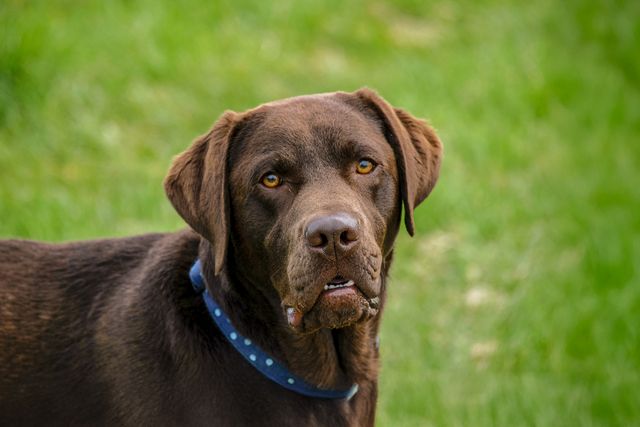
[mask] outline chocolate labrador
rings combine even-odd
[[[175,233],[61,244],[13,240],[0,242],[0,425],[62,425],[369,426],[374,424],[379,359],[377,338],[394,244],[403,211],[407,232],[414,234],[413,210],[432,191],[439,173],[442,145],[431,127],[402,110],[394,108],[371,90],[364,89],[351,93],[340,92],[298,97],[265,104],[243,113],[225,112],[210,131],[175,159],[164,184],[168,198],[191,229]]]

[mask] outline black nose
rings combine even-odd
[[[351,216],[345,213],[340,213],[313,218],[308,224],[305,231],[305,236],[307,243],[312,250],[321,252],[329,256],[339,256],[345,254],[357,246],[359,237],[359,232],[358,221]]]

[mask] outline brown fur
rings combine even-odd
[[[175,160],[165,181],[166,193],[176,209],[194,231],[57,245],[15,240],[0,242],[0,425],[268,425],[373,426],[377,394],[378,352],[375,344],[386,293],[386,279],[404,204],[406,229],[413,235],[413,210],[429,193],[437,181],[442,144],[428,125],[393,107],[370,90],[305,96],[266,104],[243,113],[225,112],[212,129]],[[291,371],[319,387],[344,388],[355,382],[361,389],[350,401],[311,399],[289,391],[269,381],[245,362],[214,326],[201,299],[191,288],[187,270],[199,256],[208,289],[239,331],[289,367]],[[323,286],[337,276],[354,280],[358,290],[343,297],[327,297]],[[327,232],[327,218],[340,214],[349,219],[349,240],[341,247],[342,230]],[[315,220],[330,241],[324,247],[310,244],[308,229]],[[282,186],[270,190],[260,185],[260,177],[271,170],[285,177]],[[354,166],[362,158],[373,159],[378,166],[368,175],[355,174]],[[286,308],[292,307],[301,322],[287,322]]]

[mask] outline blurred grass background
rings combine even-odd
[[[640,1],[586,1],[435,0],[294,2],[224,1],[3,1],[0,5],[0,236],[60,241],[179,229],[183,224],[163,196],[161,182],[171,159],[227,109],[243,110],[262,102],[301,94],[372,86],[392,103],[432,122],[445,142],[446,154],[440,182],[432,196],[417,210],[417,238],[400,237],[382,335],[383,363],[378,418],[380,426],[640,426]]]

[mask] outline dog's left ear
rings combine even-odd
[[[229,228],[230,214],[226,166],[229,143],[233,130],[239,120],[240,114],[228,111],[217,121],[209,132],[199,138],[184,152],[176,157],[164,181],[165,191],[171,203],[183,219],[198,233],[212,244],[216,275],[220,273],[224,264],[229,236]]]
[[[386,138],[394,150],[399,174],[401,195],[405,212],[405,225],[409,235],[414,236],[414,226],[413,211],[429,194],[433,189],[438,179],[442,155],[442,144],[435,132],[427,123],[398,108],[394,108],[372,90],[364,88],[352,93],[373,112],[380,123]]]

